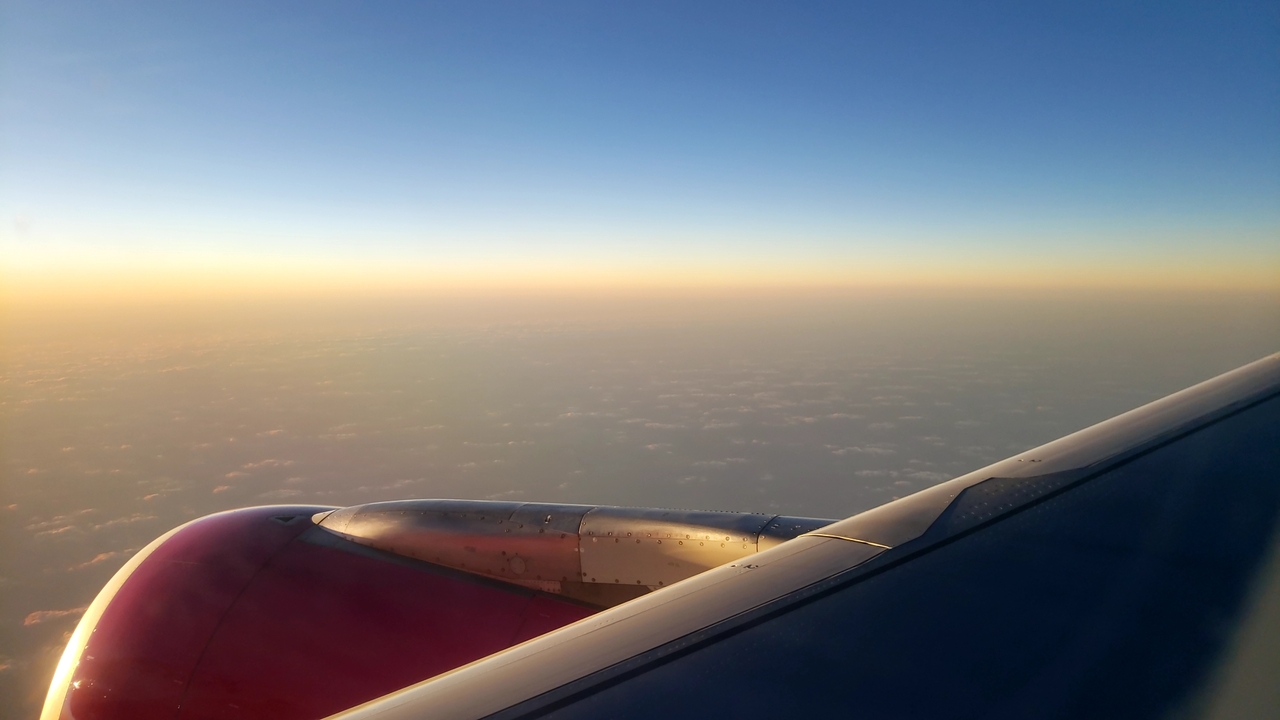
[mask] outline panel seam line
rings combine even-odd
[[[806,533],[803,537],[816,537],[845,540],[846,541],[868,545],[874,547],[885,549],[893,549],[890,546],[866,540],[828,533],[812,532],[814,533]]]

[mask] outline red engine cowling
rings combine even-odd
[[[311,515],[331,509],[311,506],[278,506],[225,512],[190,522],[156,540],[121,569],[89,608],[63,654],[41,719],[108,720],[275,718],[283,720],[317,719],[462,665],[592,614],[595,608],[536,591],[388,554],[349,542],[315,526]]]

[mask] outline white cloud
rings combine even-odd
[[[260,494],[258,497],[265,499],[278,499],[291,497],[295,497],[302,494],[302,490],[290,489],[280,489]]]
[[[59,619],[64,617],[79,616],[87,609],[87,605],[82,607],[60,610],[44,610],[32,612],[26,616],[23,622],[23,626],[30,626],[39,624],[47,621]]]

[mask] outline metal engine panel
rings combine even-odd
[[[377,503],[340,509],[315,518],[319,526],[357,543],[393,553],[609,607],[831,524],[832,520],[740,513],[601,506],[459,500],[413,500]]]

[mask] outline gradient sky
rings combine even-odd
[[[9,285],[23,292],[145,275],[278,278],[291,273],[319,281],[553,283],[594,278],[663,282],[1003,282],[1034,277],[1044,282],[1277,288],[1280,280],[1280,10],[1274,2],[1032,3],[477,2],[427,3],[80,3],[4,0],[0,41],[0,250]]]

